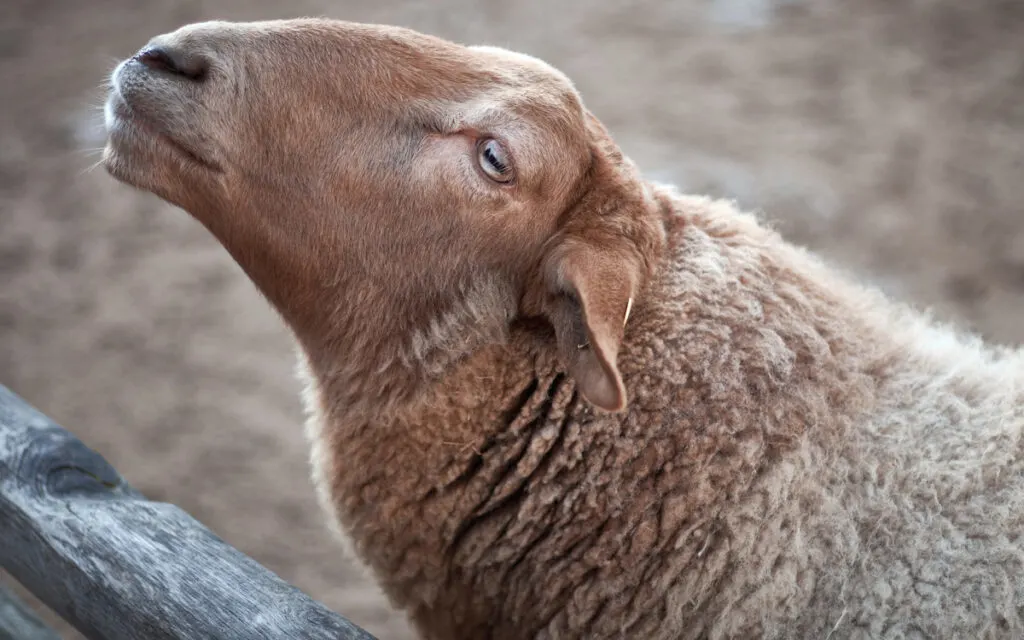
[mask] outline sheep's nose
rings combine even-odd
[[[140,63],[151,69],[183,77],[193,81],[200,81],[204,79],[209,69],[209,60],[203,56],[195,53],[187,53],[169,46],[151,46],[142,50],[136,57]]]

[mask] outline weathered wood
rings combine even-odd
[[[60,640],[59,636],[36,616],[28,606],[2,585],[0,585],[0,640]]]
[[[149,501],[135,490],[100,456],[0,384],[0,566],[89,638],[109,640],[290,639],[373,640],[367,633],[315,601],[221,539],[174,505]]]

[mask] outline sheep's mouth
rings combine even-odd
[[[215,173],[222,173],[223,169],[215,162],[203,156],[190,146],[176,139],[156,123],[135,109],[114,89],[109,97],[105,107],[105,116],[108,135],[108,147],[115,153],[137,147],[141,143],[146,146],[153,146],[164,149],[187,165],[196,166]]]

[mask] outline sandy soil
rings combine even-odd
[[[465,42],[505,45],[543,57],[573,76],[589,105],[644,170],[689,190],[725,195],[762,211],[792,238],[822,251],[841,266],[990,339],[1011,343],[1024,339],[1024,5],[1017,0],[806,1],[794,0],[641,0],[614,2],[523,0],[516,2],[338,0],[247,1],[7,0],[0,2],[0,380],[58,420],[107,457],[133,484],[152,498],[176,502],[240,549],[382,638],[409,638],[407,628],[359,571],[343,561],[316,508],[310,486],[289,334],[227,255],[186,214],[88,169],[103,139],[96,127],[102,80],[114,64],[160,32],[204,18],[251,19],[313,14],[402,24]]]

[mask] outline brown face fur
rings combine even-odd
[[[605,409],[620,410],[627,400],[615,362],[627,306],[639,294],[663,239],[648,192],[563,75],[536,59],[498,49],[461,46],[400,28],[318,20],[248,23],[202,23],[159,37],[114,72],[107,112],[109,139],[104,162],[111,175],[183,207],[209,227],[294,329],[316,375],[352,390],[345,402],[354,407],[366,399],[358,389],[377,389],[375,397],[401,401],[412,394],[443,348],[453,340],[437,327],[454,317],[467,342],[497,340],[514,318],[535,318],[552,331],[560,356],[588,400]],[[481,167],[480,143],[496,139],[515,175],[510,183],[493,181]]]

